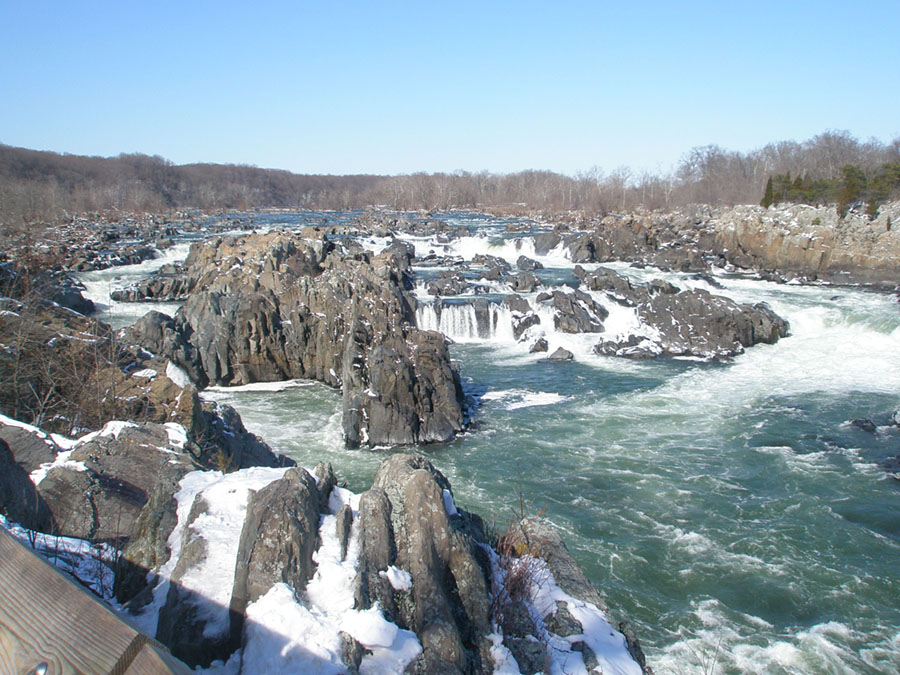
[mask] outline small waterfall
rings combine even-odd
[[[426,304],[420,304],[416,311],[417,326],[421,329],[438,331],[456,342],[492,342],[515,343],[512,324],[512,314],[508,308],[498,303],[480,298],[471,302],[461,303],[456,302],[450,303],[439,300]]]

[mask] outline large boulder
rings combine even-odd
[[[360,562],[356,592],[359,609],[367,608],[378,602],[391,620],[416,632],[424,651],[411,666],[412,672],[481,672],[490,668],[489,644],[484,637],[490,632],[490,605],[489,580],[485,561],[479,558],[480,521],[453,508],[449,482],[425,458],[413,455],[395,455],[381,464],[371,490],[363,495],[360,502]],[[383,576],[392,567],[410,575],[412,588],[394,588]]]
[[[739,304],[726,297],[712,294],[704,289],[681,290],[666,280],[654,280],[647,284],[634,283],[611,270],[601,268],[590,272],[576,266],[575,275],[593,291],[602,291],[624,305],[635,308],[636,317],[648,330],[604,339],[594,348],[598,354],[634,358],[652,358],[658,356],[689,356],[707,359],[726,358],[741,353],[745,348],[761,343],[771,344],[787,334],[790,325],[765,304]]]
[[[8,519],[29,529],[45,532],[53,532],[54,526],[52,513],[43,499],[37,492],[28,472],[21,466],[5,441],[0,438],[0,512]]]
[[[29,474],[37,469],[43,464],[53,462],[60,449],[48,435],[34,428],[29,428],[25,425],[5,424],[0,421],[0,441],[5,442],[14,459],[15,463],[23,470]]]
[[[470,287],[470,282],[459,272],[443,272],[427,283],[426,290],[430,295],[439,296],[453,296],[465,293]]]
[[[190,454],[184,450],[179,438],[164,426],[156,424],[110,423],[105,429],[75,449],[66,464],[52,468],[37,486],[37,491],[52,513],[56,524],[57,534],[95,541],[110,541],[122,546],[129,540],[141,511],[159,482],[173,482],[195,467]]]
[[[317,547],[319,520],[319,497],[315,480],[302,468],[290,468],[283,477],[251,495],[238,547],[231,603],[231,609],[235,616],[242,616],[247,605],[268,592],[275,583],[284,582],[299,591],[304,588],[314,572],[313,554]]]
[[[677,293],[659,293],[640,306],[639,313],[642,320],[659,331],[661,345],[665,354],[674,356],[687,355],[707,358],[726,357],[741,353],[745,348],[760,343],[772,344],[788,333],[788,324],[765,304],[742,305],[722,296],[713,295],[701,288]]]
[[[552,304],[555,310],[554,317],[554,322],[556,329],[566,333],[594,333],[603,331],[603,320],[607,318],[609,312],[589,295],[581,291],[566,292],[556,289],[552,294]]]

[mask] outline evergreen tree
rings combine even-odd
[[[773,180],[770,175],[766,184],[764,195],[760,203],[761,207],[767,208],[772,205],[773,201]]]
[[[852,204],[862,199],[866,184],[866,177],[863,171],[859,166],[853,165],[845,165],[841,170],[841,184],[838,192],[836,208],[840,217],[846,216]]]

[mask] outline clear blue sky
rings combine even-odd
[[[406,173],[420,171],[551,169],[569,174],[592,167],[669,170],[690,147],[712,143],[743,152],[777,140],[804,140],[827,129],[847,130],[859,138],[889,141],[900,135],[900,1],[738,2],[490,2],[200,2],[74,2],[0,0],[0,143],[91,156],[135,152],[161,155],[178,164],[194,162],[243,163],[307,173]]]

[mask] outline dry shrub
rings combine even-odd
[[[497,625],[504,635],[521,636],[534,633],[534,624],[528,609],[534,592],[544,583],[546,567],[543,563],[544,552],[541,543],[528,535],[528,524],[543,517],[544,509],[531,516],[526,515],[530,508],[520,487],[518,491],[518,503],[514,511],[513,519],[508,523],[504,532],[495,536],[495,549],[501,577],[493,595],[491,613]]]
[[[86,429],[95,429],[118,416],[123,403],[115,393],[122,365],[131,359],[118,343],[111,328],[102,322],[82,316],[50,301],[53,286],[43,266],[51,264],[50,260],[36,255],[19,264],[3,264],[0,280],[0,411],[9,416],[57,433],[74,434]]]

